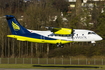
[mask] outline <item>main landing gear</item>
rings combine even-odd
[[[58,43],[57,42],[57,47],[59,47],[63,48],[64,46],[64,44]]]

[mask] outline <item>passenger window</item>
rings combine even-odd
[[[57,36],[66,37],[70,37],[71,35],[72,34],[68,35],[65,35],[55,34],[52,36]]]

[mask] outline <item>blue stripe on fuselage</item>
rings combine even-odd
[[[52,40],[57,40],[53,38],[45,37],[45,36],[34,33],[28,33],[26,34],[19,34],[17,35],[27,37],[39,39]]]

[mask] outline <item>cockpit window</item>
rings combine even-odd
[[[97,34],[94,32],[88,32],[88,34]]]

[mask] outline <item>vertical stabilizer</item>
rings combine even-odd
[[[12,34],[17,35],[25,34],[30,33],[27,29],[20,25],[20,24],[14,16],[10,15],[6,15],[6,18],[9,26],[12,33]]]

